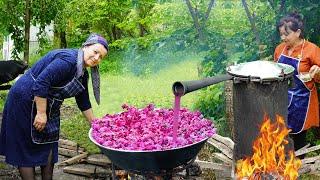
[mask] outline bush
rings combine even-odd
[[[195,103],[195,109],[197,109],[201,111],[204,116],[204,117],[212,119],[216,128],[218,129],[218,134],[225,136],[230,136],[230,129],[229,129],[227,121],[226,121],[224,92],[224,85],[222,84],[216,84],[218,85],[213,85],[208,87],[202,90],[199,96],[199,100]]]

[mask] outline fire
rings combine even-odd
[[[298,171],[301,165],[301,160],[295,158],[294,151],[289,151],[289,156],[287,161],[286,159],[285,146],[289,142],[284,138],[289,134],[290,130],[286,126],[283,117],[279,116],[276,116],[276,122],[272,124],[270,119],[265,115],[263,123],[260,129],[260,134],[258,138],[254,141],[253,146],[253,153],[252,157],[248,157],[237,162],[236,171],[238,179],[247,179],[251,180],[256,179],[262,179],[262,176],[266,174],[273,174],[285,180],[293,180],[297,179],[298,175]]]

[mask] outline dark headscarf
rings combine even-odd
[[[95,99],[98,105],[100,104],[100,78],[99,71],[99,67],[98,65],[96,66],[91,68],[91,75],[93,91]],[[82,45],[82,47],[87,46],[98,43],[102,44],[106,49],[108,53],[109,50],[108,44],[107,40],[100,35],[96,33],[92,33]]]
[[[92,33],[82,45],[82,47],[98,43],[102,44],[106,49],[108,52],[109,50],[108,43],[106,39],[100,35],[96,33]]]

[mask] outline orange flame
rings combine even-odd
[[[301,166],[301,160],[295,158],[294,151],[289,151],[289,159],[290,160],[286,161],[285,145],[289,142],[284,138],[289,134],[290,130],[286,126],[283,117],[277,115],[276,118],[277,121],[272,125],[270,118],[266,116],[264,118],[263,123],[260,129],[260,134],[258,138],[254,141],[253,146],[253,153],[252,157],[248,157],[244,159],[238,161],[236,167],[237,179],[243,179],[243,178],[251,180],[256,179],[261,179],[260,174],[275,174],[281,177],[285,180],[293,180],[297,179],[298,175],[298,171]]]

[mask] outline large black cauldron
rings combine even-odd
[[[139,172],[142,174],[151,173],[156,174],[160,174],[166,171],[172,171],[173,169],[186,164],[193,160],[201,149],[207,140],[207,138],[197,143],[182,147],[168,150],[160,151],[141,151],[121,150],[104,147],[96,142],[91,135],[92,129],[89,130],[89,136],[90,140],[98,146],[102,152],[104,154],[117,166],[123,169],[128,171]]]

